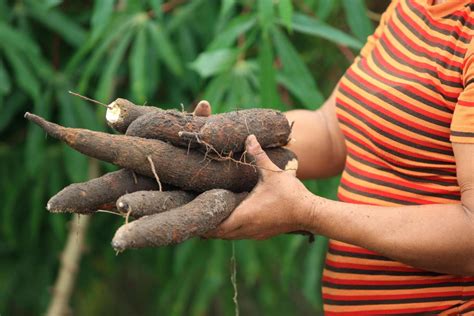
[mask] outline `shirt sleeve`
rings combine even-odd
[[[474,144],[474,48],[472,42],[468,51],[467,56],[464,61],[462,78],[464,89],[459,96],[458,100],[455,107],[451,123],[450,132],[450,140],[454,143],[470,143]]]
[[[362,48],[359,54],[358,58],[364,58],[371,52],[384,30],[386,26],[389,19],[393,12],[395,7],[399,0],[392,0],[391,2],[383,14],[382,15],[379,24],[376,29],[374,33],[367,38],[367,42],[366,43]]]

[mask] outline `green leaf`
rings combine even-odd
[[[344,7],[346,14],[347,21],[353,34],[362,42],[366,42],[368,36],[374,32],[374,28],[372,23],[367,15],[367,10],[364,0],[343,0],[342,3]]]
[[[0,133],[8,127],[8,125],[15,117],[20,111],[24,110],[23,106],[28,97],[20,91],[16,91],[5,99],[5,108],[1,109],[0,122]]]
[[[272,47],[270,40],[267,36],[264,36],[260,48],[259,56],[260,74],[260,92],[261,98],[260,102],[262,107],[266,107],[270,108],[276,105],[278,101],[278,97],[276,83],[276,73],[274,67],[274,61]]]
[[[113,95],[113,88],[115,84],[116,80],[117,71],[121,64],[131,39],[131,32],[127,32],[119,41],[119,42],[112,52],[110,57],[100,78],[98,87],[95,94],[97,100],[110,100]]]
[[[208,51],[220,49],[225,48],[229,48],[237,39],[240,36],[255,26],[256,21],[256,17],[253,15],[242,15],[235,18],[228,24],[226,28],[219,33],[209,45],[207,49]]]
[[[317,3],[316,15],[320,20],[325,21],[330,15],[334,9],[338,2],[333,0],[318,0]]]
[[[154,14],[160,19],[164,18],[163,17],[163,14],[161,6],[162,6],[163,1],[161,0],[149,0],[150,5],[153,10]]]
[[[281,17],[282,22],[289,31],[291,31],[292,27],[293,6],[291,0],[279,0],[278,5],[279,13],[280,19]]]
[[[111,29],[110,32],[106,38],[99,46],[94,49],[92,54],[88,59],[87,63],[81,73],[81,78],[78,87],[80,92],[83,92],[87,90],[91,76],[101,68],[100,63],[109,48],[114,42],[129,36],[135,21],[132,17],[128,16],[124,18],[119,18],[111,25],[117,27]],[[76,67],[79,62],[87,53],[91,49],[94,42],[90,39],[83,50],[81,49],[78,53],[74,55],[71,61],[66,67],[66,71],[73,71],[74,67]]]
[[[316,236],[316,239],[306,258],[305,266],[304,271],[305,278],[303,282],[303,293],[309,302],[313,303],[313,306],[318,307],[322,309],[321,291],[322,281],[322,271],[324,267],[325,257],[327,250],[327,238],[322,236]]]
[[[191,63],[190,66],[191,68],[199,73],[201,77],[205,78],[228,71],[235,64],[238,54],[238,49],[221,49],[217,50],[208,52],[204,52],[199,55],[196,60]]]
[[[134,97],[135,102],[139,103],[143,103],[146,101],[147,91],[146,58],[146,51],[147,47],[146,38],[146,28],[141,27],[138,31],[135,39],[133,44],[129,60],[130,64],[131,80],[131,87],[132,93]]]
[[[40,172],[40,176],[43,176],[39,183],[36,184],[31,190],[31,194],[30,198],[33,206],[30,211],[29,223],[29,227],[30,241],[36,241],[39,236],[39,232],[41,224],[41,221],[46,212],[44,205],[42,205],[43,197],[46,187],[44,179],[45,179],[45,173],[43,168]]]
[[[70,44],[75,47],[77,47],[84,43],[86,37],[86,33],[82,27],[81,27],[70,18],[66,16],[62,13],[54,9],[45,10],[45,9],[39,6],[35,5],[29,5],[29,12],[32,17],[39,22],[56,33],[61,34],[63,39]]]
[[[10,64],[14,71],[16,81],[19,86],[25,91],[29,94],[32,99],[38,99],[40,92],[40,85],[37,79],[31,71],[31,69],[25,62],[22,55],[18,52],[11,50],[10,48],[4,47],[3,51],[7,60]]]
[[[178,76],[183,73],[183,68],[176,51],[167,34],[163,28],[157,23],[149,22],[147,25],[151,37],[154,42],[155,48],[159,54],[159,56],[174,75]]]
[[[63,153],[63,162],[68,176],[70,181],[75,182],[81,182],[87,180],[87,173],[84,171],[88,170],[88,162],[86,156],[70,148],[65,145],[62,145]],[[64,126],[77,128],[80,127],[78,119],[72,106],[70,101],[69,96],[65,91],[58,91],[57,96],[58,100],[60,104],[60,124]]]
[[[101,0],[99,1],[94,1],[94,6],[91,21],[91,28],[92,30],[91,37],[94,38],[98,37],[106,27],[109,21],[113,11],[115,0]]]
[[[24,52],[35,54],[39,54],[40,50],[36,43],[31,40],[31,38],[24,34],[24,33],[14,29],[0,21],[0,36],[1,40],[0,47],[10,48],[11,49],[16,48]]]
[[[273,1],[271,0],[260,0],[257,2],[258,10],[258,15],[260,24],[264,33],[268,31],[271,26],[272,26],[274,17],[273,6]]]
[[[11,89],[11,84],[9,76],[5,69],[3,59],[0,58],[0,95],[4,95],[9,93]]]
[[[283,68],[278,76],[278,80],[306,106],[307,108],[314,109],[321,104],[325,100],[319,91],[313,78],[310,71],[302,60],[299,54],[292,45],[284,34],[276,28],[272,33],[276,50],[282,64]]]
[[[298,32],[323,38],[333,42],[337,44],[343,45],[352,48],[359,49],[363,46],[362,42],[343,32],[323,22],[317,20],[309,16],[303,14],[295,13],[293,16],[292,24],[293,30]]]

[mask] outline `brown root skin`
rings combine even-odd
[[[281,147],[287,144],[290,137],[291,127],[285,116],[279,111],[267,109],[249,109],[213,115],[209,117],[202,117],[176,111],[162,111],[143,116],[134,121],[127,130],[126,135],[167,141],[177,146],[186,147],[200,147],[206,150],[211,149],[220,154],[225,154],[244,151],[245,141],[248,135],[254,134],[263,148]]]
[[[200,152],[175,147],[162,141],[122,135],[114,135],[82,129],[68,128],[49,122],[34,114],[26,113],[25,117],[40,126],[50,135],[63,141],[71,147],[88,156],[112,163],[123,168],[131,169],[142,175],[154,177],[148,158],[150,156],[157,171],[160,181],[188,191],[201,192],[216,188],[220,188],[238,192],[249,191],[256,185],[258,178],[257,169],[252,163],[252,157],[243,157],[247,163],[236,163],[240,156],[231,159],[218,160]],[[296,156],[289,150],[282,148],[266,149],[266,151],[272,161],[281,169],[291,168],[296,169],[297,163]]]
[[[208,118],[174,110],[169,110],[158,113],[155,113],[141,117],[132,122],[126,132],[125,135],[151,139],[156,139],[168,142],[174,145],[189,148],[199,147],[195,140],[190,140],[180,137],[180,132],[190,132],[199,131],[205,124]]]
[[[98,178],[90,180],[85,182],[72,184],[64,188],[50,199],[47,204],[47,209],[51,212],[70,212],[84,214],[92,213],[99,209],[109,210],[115,208],[115,202],[121,196],[129,192],[134,192],[140,190],[156,190],[158,186],[155,180],[144,176],[138,175],[134,176],[131,170],[122,169],[114,172],[108,173]]]
[[[126,99],[119,98],[107,106],[108,108],[106,114],[106,120],[108,125],[115,130],[121,133],[125,133],[130,124],[139,117],[146,114],[163,111],[162,109],[156,107],[150,106],[139,106],[134,104]]]
[[[228,217],[241,201],[246,197],[247,193],[236,194],[226,190],[219,189],[215,189],[203,193],[187,204],[167,212],[146,216],[123,226],[118,229],[112,241],[112,245],[115,250],[120,251],[132,248],[157,247],[171,245],[180,243],[190,238],[200,236],[211,230],[216,228],[224,219]]]
[[[129,216],[136,218],[163,212],[179,207],[190,202],[195,198],[195,194],[185,191],[177,190],[175,191],[139,191],[127,194],[122,196],[117,200],[116,205],[118,211],[125,214],[129,214]]]

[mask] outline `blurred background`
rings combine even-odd
[[[60,257],[68,238],[70,224],[84,223],[85,244],[81,245],[78,232],[76,244],[82,254],[69,304],[71,315],[234,315],[231,259],[234,246],[240,315],[306,315],[319,313],[322,307],[320,290],[326,240],[320,236],[311,244],[305,237],[286,235],[262,242],[246,241],[235,242],[192,240],[178,246],[125,252],[117,256],[109,244],[114,232],[125,221],[121,217],[102,213],[94,215],[89,221],[66,214],[48,214],[44,207],[48,199],[66,185],[114,170],[113,166],[92,161],[49,138],[37,127],[23,119],[24,111],[31,111],[63,125],[111,132],[104,123],[105,109],[68,94],[69,89],[108,104],[119,96],[135,103],[190,110],[201,99],[209,99],[216,113],[251,107],[268,107],[284,111],[297,108],[316,109],[321,105],[374,29],[389,0],[225,0],[217,1],[195,0],[111,0],[89,1],[33,0],[14,1],[0,0],[0,315],[41,315],[48,309],[60,266]],[[338,178],[305,182],[314,193],[335,199]]]

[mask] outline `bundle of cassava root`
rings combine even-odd
[[[245,141],[248,135],[254,134],[273,162],[282,170],[295,169],[297,165],[296,156],[290,151],[282,147],[287,144],[290,138],[291,126],[282,112],[266,109],[242,110],[210,116],[210,105],[205,101],[201,102],[194,113],[190,113],[147,106],[138,106],[125,99],[118,99],[107,106],[106,120],[110,127],[125,135],[113,134],[60,126],[31,113],[26,113],[24,117],[40,126],[47,134],[62,141],[76,150],[88,156],[117,165],[122,169],[92,180],[67,186],[48,201],[47,208],[50,212],[70,212],[90,215],[100,209],[119,213],[127,217],[127,223],[117,230],[111,245],[118,251],[130,248],[155,247],[179,243],[193,237],[200,236],[215,228],[231,213],[258,181],[258,171],[251,157],[245,153]],[[136,219],[128,224],[128,217]]]

